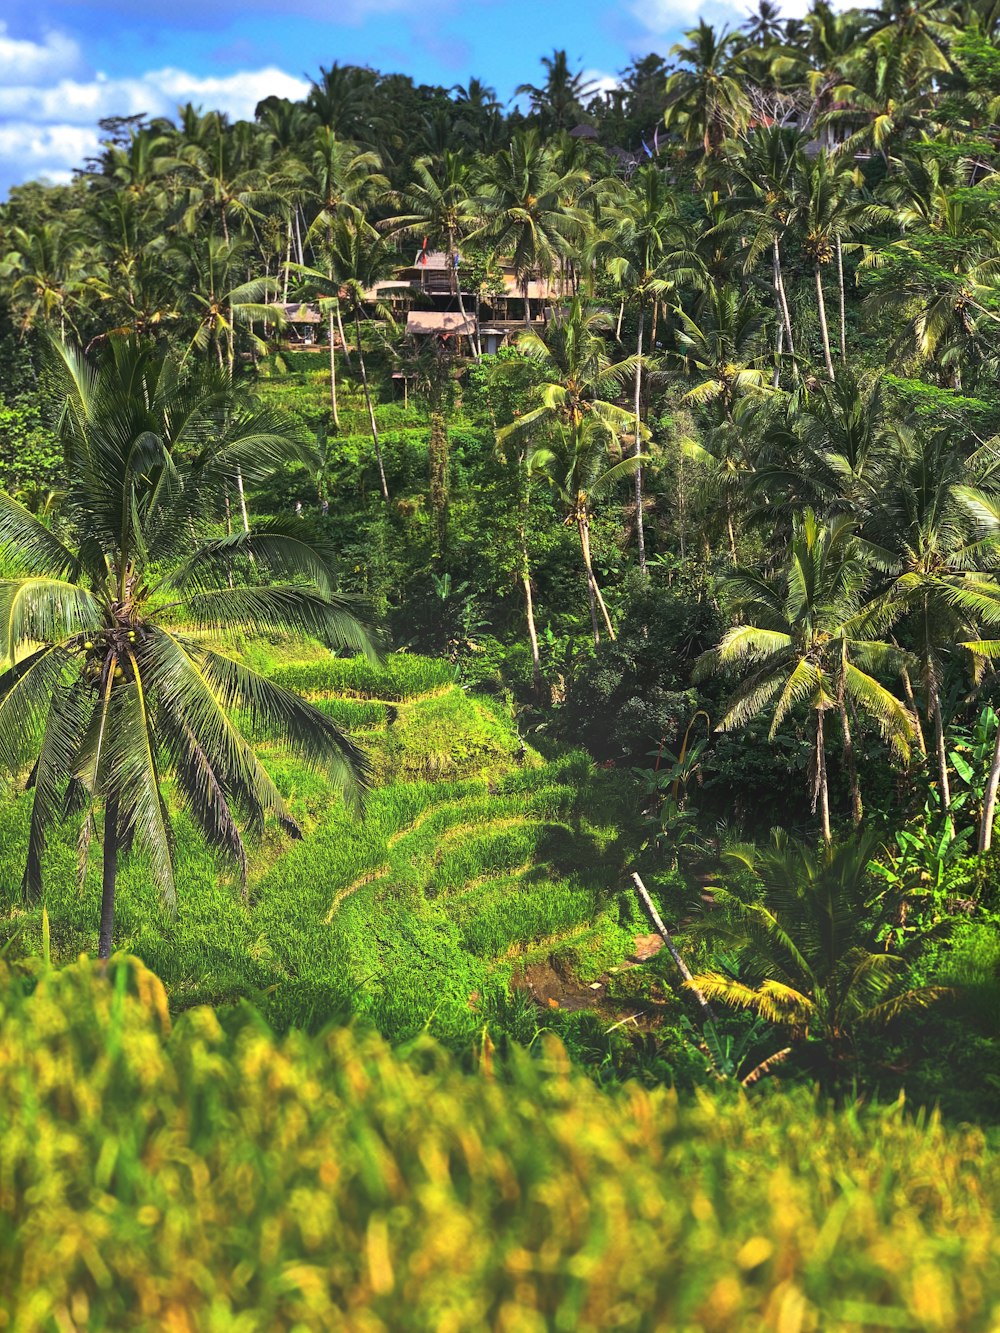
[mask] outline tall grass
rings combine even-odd
[[[277,1039],[247,1006],[222,1017],[198,1008],[170,1026],[163,988],[141,965],[117,958],[104,977],[87,961],[44,977],[29,996],[0,971],[0,1325],[23,1332],[229,1329],[242,1333],[343,1330],[430,1331],[669,1329],[678,1333],[905,1329],[923,1333],[988,1333],[1000,1317],[1000,1158],[982,1132],[908,1117],[897,1107],[835,1110],[801,1091],[760,1100],[701,1098],[691,1103],[633,1084],[609,1094],[574,1072],[558,1042],[511,1055],[492,1075],[485,1055],[479,1074],[461,1073],[432,1043],[418,1042],[404,1059],[372,1034],[344,1029]]]

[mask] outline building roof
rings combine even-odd
[[[275,308],[281,310],[286,321],[290,323],[309,324],[322,322],[318,306],[305,303],[278,303]]]
[[[472,337],[475,332],[475,319],[470,316],[464,316],[459,312],[444,312],[421,310],[411,310],[407,316],[406,333],[421,335],[440,333]]]

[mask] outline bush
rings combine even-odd
[[[1000,1159],[980,1131],[906,1117],[901,1107],[834,1110],[806,1094],[681,1103],[675,1094],[630,1086],[609,1094],[573,1071],[559,1042],[549,1039],[533,1058],[516,1049],[492,1075],[487,1047],[479,1074],[465,1074],[424,1037],[403,1058],[374,1035],[342,1028],[277,1040],[249,1006],[221,1016],[198,1008],[170,1027],[163,988],[141,965],[119,956],[104,975],[88,961],[44,977],[31,995],[0,973],[0,1324],[27,1333],[85,1328],[93,1333],[156,1329],[279,1333],[294,1330],[597,1330],[652,1328],[719,1333],[740,1329],[897,1328],[984,1333],[1000,1318]]]

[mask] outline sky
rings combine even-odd
[[[385,0],[0,0],[0,199],[16,183],[39,178],[63,182],[98,146],[97,120],[108,115],[172,115],[185,102],[247,118],[266,95],[301,97],[321,64],[354,63],[411,75],[416,81],[453,86],[475,75],[494,87],[505,102],[520,82],[543,82],[540,56],[564,47],[573,66],[596,78],[613,78],[634,57],[668,49],[700,13],[716,21],[740,22],[748,5],[737,0]]]

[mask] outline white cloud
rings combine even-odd
[[[718,27],[725,23],[732,27],[741,25],[756,6],[750,0],[631,0],[627,7],[648,33],[654,36],[677,41],[688,28],[696,26],[699,18],[704,18]],[[801,18],[809,11],[809,0],[780,0],[781,17],[786,18]],[[867,0],[834,0],[833,9],[843,9],[863,7]]]
[[[96,153],[99,147],[99,137],[96,130],[86,127],[67,125],[42,126],[21,121],[11,121],[0,125],[0,184],[42,178],[65,183],[71,178],[73,168],[80,166],[85,158]]]
[[[78,73],[83,64],[78,43],[67,34],[54,31],[47,33],[41,41],[14,38],[8,35],[8,24],[0,19],[0,86],[35,86]]]
[[[594,85],[593,94],[604,95],[613,91],[620,86],[621,78],[597,69],[587,69],[582,72],[585,83]]]
[[[121,115],[174,116],[179,105],[190,102],[208,109],[219,109],[235,119],[252,117],[257,102],[270,95],[301,99],[309,89],[309,83],[273,66],[221,76],[199,76],[171,66],[132,78],[109,78],[100,74],[88,80],[61,77],[54,85],[40,77],[36,84],[26,80],[0,87],[0,191],[11,184],[44,176],[56,180],[68,180],[72,170],[99,150],[98,119]]]
[[[171,66],[133,78],[108,78],[99,74],[90,81],[63,79],[51,87],[24,85],[0,87],[0,120],[7,117],[47,124],[95,125],[100,118],[115,115],[173,116],[178,105],[188,102],[223,111],[235,118],[251,117],[258,101],[271,94],[300,99],[308,90],[309,84],[273,66],[224,76],[197,76]]]

